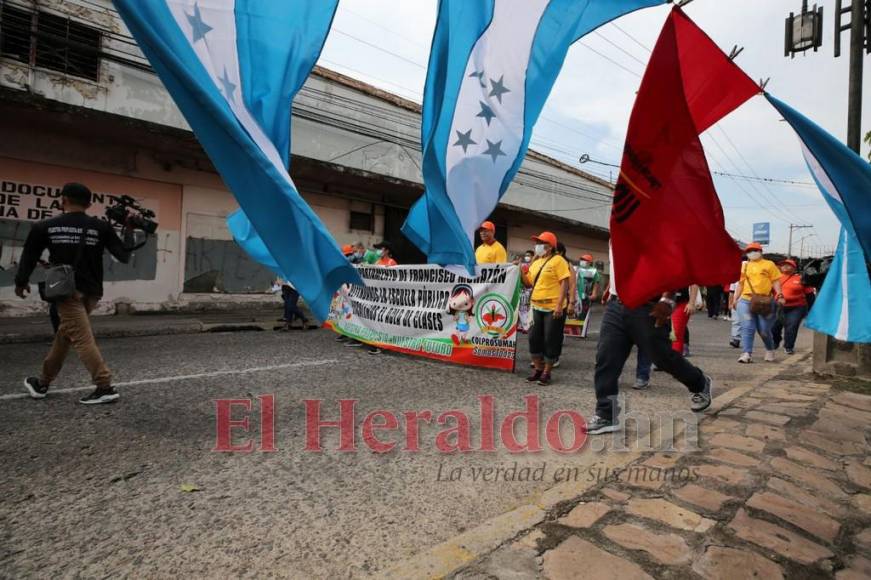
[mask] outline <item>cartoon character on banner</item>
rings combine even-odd
[[[468,334],[471,329],[471,317],[475,302],[474,293],[472,287],[467,284],[458,284],[452,289],[448,304],[448,311],[454,318],[456,324],[455,331],[451,336],[455,345],[459,346],[463,343],[469,343]]]
[[[340,320],[341,318],[352,319],[353,311],[349,295],[350,287],[349,285],[342,285],[335,294],[331,306],[331,315],[336,320]]]

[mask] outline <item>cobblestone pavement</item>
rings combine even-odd
[[[726,579],[829,578],[851,580],[871,577],[871,466],[866,437],[871,421],[871,396],[839,390],[814,378],[805,362],[789,373],[799,381],[783,376],[745,394],[700,423],[698,453],[646,453],[626,469],[574,499],[558,504],[541,522],[450,576],[458,580],[547,578],[553,580],[595,577],[599,579],[684,578]]]

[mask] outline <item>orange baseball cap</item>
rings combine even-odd
[[[547,244],[554,248],[557,246],[557,237],[552,232],[546,231],[537,236],[533,236],[530,238],[534,241]]]
[[[589,262],[593,262],[594,260],[592,255],[589,254],[585,254],[581,256],[581,259],[586,261]]]
[[[797,264],[795,260],[791,259],[786,259],[782,261],[781,260],[780,265],[787,264],[791,265],[793,268],[797,268]]]
[[[752,242],[747,245],[744,252],[748,252],[752,250],[761,251],[763,251],[762,245],[756,242]]]
[[[479,229],[483,229],[488,230],[492,232],[495,232],[496,228],[494,224],[490,221],[484,221],[481,225]]]
[[[347,244],[342,246],[342,251],[343,255],[349,255],[354,253],[354,249],[352,245]]]

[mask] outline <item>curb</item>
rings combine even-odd
[[[521,505],[510,511],[494,517],[465,532],[371,576],[388,580],[415,578],[440,579],[456,572],[519,536],[524,531],[542,522],[552,510],[562,503],[581,495],[599,483],[594,482],[567,482],[556,485],[542,492],[530,503]],[[711,419],[738,399],[762,384],[783,373],[785,368],[794,367],[812,356],[812,352],[788,359],[777,365],[759,366],[765,369],[753,383],[735,388],[714,398],[711,407],[700,417],[700,423]],[[638,450],[625,453],[613,453],[604,459],[603,468],[621,468],[638,459],[647,452]],[[675,438],[683,433],[686,424],[681,423],[674,433]],[[658,429],[653,429],[650,434],[651,438]]]

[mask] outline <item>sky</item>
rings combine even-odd
[[[790,223],[807,227],[793,230],[793,255],[831,253],[837,243],[839,224],[811,180],[794,133],[762,96],[756,96],[701,136],[711,170],[737,175],[796,182],[786,183],[713,175],[725,214],[727,230],[737,239],[751,240],[753,223],[771,223],[771,251],[787,252]],[[597,30],[573,45],[534,132],[531,148],[606,179],[612,179],[617,169],[592,162],[579,164],[581,154],[608,164],[619,164],[630,115],[643,72],[670,7],[665,5],[632,13]],[[683,9],[727,54],[735,45],[745,48],[736,61],[753,79],[770,79],[766,90],[805,114],[841,140],[846,140],[847,114],[848,54],[834,59],[834,0],[817,0],[824,9],[824,37],[822,49],[792,58],[784,57],[784,22],[789,13],[801,11],[801,0],[694,0]],[[319,64],[421,103],[432,32],[435,24],[438,0],[341,0]],[[871,129],[871,55],[865,56],[863,135]],[[843,46],[849,46],[848,34],[843,34]],[[868,155],[868,146],[863,143],[863,155]]]

